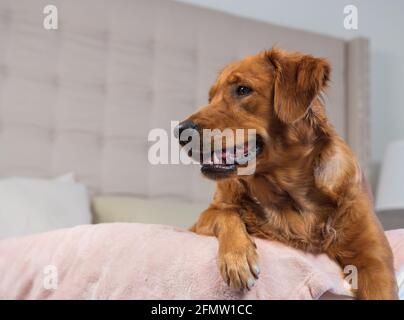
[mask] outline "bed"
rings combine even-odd
[[[206,102],[208,89],[221,67],[230,62],[276,45],[285,49],[301,51],[328,58],[333,68],[330,88],[326,96],[327,111],[339,134],[347,140],[357,156],[365,174],[369,174],[368,40],[361,38],[348,41],[319,34],[263,23],[173,1],[157,0],[90,0],[52,1],[58,12],[58,30],[46,30],[42,23],[45,16],[42,12],[48,2],[41,0],[0,0],[0,177],[7,178],[12,176],[48,179],[73,171],[76,178],[87,190],[92,202],[92,217],[79,218],[79,222],[136,222],[172,225],[183,228],[188,227],[211,198],[214,184],[200,177],[198,165],[153,165],[148,161],[149,131],[155,128],[172,129],[172,121],[180,120]],[[40,228],[34,232],[72,226],[73,221]]]

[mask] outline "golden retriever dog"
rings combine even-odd
[[[274,48],[229,65],[223,69],[210,91],[208,104],[191,115],[176,128],[175,133],[178,137],[189,128],[200,134],[202,145],[211,141],[212,135],[207,138],[203,135],[204,129],[230,130],[234,132],[238,129],[255,129],[255,147],[249,148],[251,136],[244,133],[243,154],[256,164],[254,173],[247,175],[238,175],[238,169],[242,166],[233,155],[232,162],[227,163],[228,150],[240,150],[240,144],[226,138],[226,148],[192,150],[189,155],[199,160],[212,157],[209,161],[201,161],[201,172],[217,183],[214,199],[191,230],[199,234],[216,236],[219,242],[218,256],[220,273],[225,281],[234,289],[251,289],[259,275],[258,259],[253,237],[275,240],[310,253],[325,253],[342,267],[353,266],[358,271],[357,288],[353,287],[352,291],[358,299],[397,299],[397,288],[394,274],[392,253],[383,231],[372,209],[370,198],[362,186],[362,175],[356,159],[348,146],[338,135],[327,119],[322,94],[326,88],[330,77],[330,65],[327,60],[299,53],[293,53]],[[192,137],[179,142],[184,146],[191,141]]]

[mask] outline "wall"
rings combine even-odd
[[[371,75],[371,130],[372,164],[374,168],[373,185],[376,183],[378,168],[388,142],[397,139],[404,139],[404,34],[404,1],[400,0],[336,0],[330,1],[316,0],[196,0],[180,0],[180,1],[216,9],[237,15],[277,24],[326,34],[348,39],[360,36],[364,36],[370,39],[371,43],[370,61]],[[359,25],[358,30],[346,30],[343,26],[344,15],[343,11],[344,5],[352,4],[358,7]]]

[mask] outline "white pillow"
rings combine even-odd
[[[163,224],[175,226],[182,228],[189,228],[197,221],[200,214],[208,207],[208,203],[198,203],[182,201],[178,199],[166,198],[158,198],[148,199],[131,196],[99,195],[92,198],[92,206],[95,223],[122,222],[131,222],[151,224]]]
[[[75,182],[73,176],[69,174],[53,180],[14,177],[0,180],[0,238],[25,235],[60,228],[70,227],[75,225],[91,223],[91,217],[89,196],[85,186]]]

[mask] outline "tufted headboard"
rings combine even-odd
[[[297,50],[328,58],[333,65],[332,83],[327,98],[329,116],[340,134],[347,139],[360,159],[365,170],[369,147],[362,142],[368,140],[367,65],[367,40],[359,39],[349,42],[331,37],[249,20],[168,0],[53,0],[52,4],[58,8],[59,29],[46,31],[43,26],[43,9],[49,2],[41,0],[0,0],[0,176],[16,175],[49,177],[72,171],[96,193],[114,193],[140,195],[148,197],[165,196],[176,196],[192,201],[205,201],[210,198],[214,184],[201,178],[197,165],[150,165],[147,159],[149,145],[148,134],[152,128],[170,128],[170,120],[180,120],[206,102],[208,89],[220,68],[229,62],[270,47],[275,44],[286,49]]]

